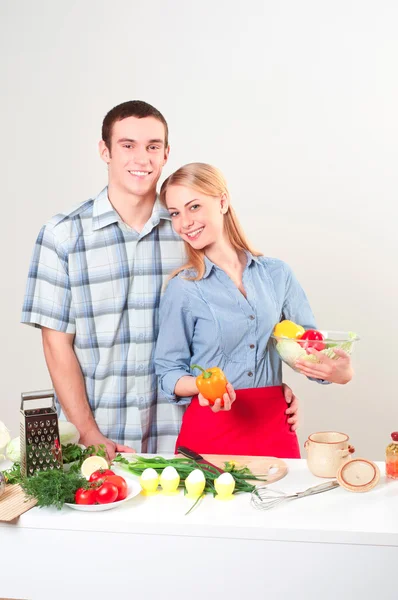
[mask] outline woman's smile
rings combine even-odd
[[[187,232],[185,235],[191,240],[197,240],[202,232],[204,228],[204,226],[201,227],[191,232]]]

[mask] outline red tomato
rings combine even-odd
[[[92,473],[89,479],[90,482],[94,482],[109,476],[112,476],[116,474],[111,470],[109,469],[100,469]]]
[[[93,489],[88,489],[80,488],[76,491],[75,496],[75,503],[78,504],[91,505],[95,504],[96,500],[96,491]]]
[[[113,484],[105,480],[104,483],[100,487],[95,490],[97,502],[101,504],[111,503],[115,501],[118,495],[118,488]]]
[[[324,337],[322,333],[316,330],[308,329],[300,336],[299,341],[300,345],[306,349],[309,348],[313,348],[318,351],[325,349],[325,345],[323,341]],[[300,343],[303,339],[304,343]]]
[[[117,487],[118,489],[118,495],[116,501],[118,501],[122,500],[126,498],[128,494],[128,487],[126,482],[124,478],[120,476],[116,475],[106,477],[106,481],[111,483]]]

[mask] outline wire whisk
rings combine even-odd
[[[278,490],[270,489],[266,486],[257,487],[251,494],[251,504],[256,508],[262,510],[267,510],[273,508],[282,503],[288,501],[328,491],[339,487],[339,483],[335,480],[315,486],[309,488],[302,492],[298,492],[293,494],[287,494]]]

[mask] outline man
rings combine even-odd
[[[170,404],[159,395],[152,357],[158,328],[158,312],[161,290],[170,273],[185,261],[183,243],[173,231],[169,214],[160,204],[156,194],[156,186],[169,155],[168,128],[165,119],[157,109],[142,101],[129,101],[114,107],[105,117],[99,146],[100,156],[108,166],[108,185],[94,200],[90,199],[68,212],[56,215],[41,229],[36,243],[29,273],[21,321],[41,328],[45,358],[60,405],[66,418],[78,428],[84,446],[105,444],[110,460],[119,452],[135,450],[139,452],[173,452],[184,408]],[[287,411],[292,428],[297,428],[297,400],[286,385],[285,396],[290,405]]]

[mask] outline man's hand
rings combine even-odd
[[[340,348],[333,348],[333,352],[339,357],[337,360],[328,357],[314,348],[309,348],[308,352],[318,358],[319,363],[313,363],[304,359],[298,359],[295,364],[301,373],[309,377],[320,379],[333,383],[344,384],[348,383],[353,378],[353,371],[350,356]]]
[[[227,392],[223,396],[224,406],[221,406],[221,398],[216,399],[215,403],[211,406],[211,410],[216,413],[220,411],[227,411],[231,410],[232,405],[236,398],[236,393],[232,385],[229,382],[226,387]],[[198,394],[198,401],[201,406],[210,406],[210,402],[201,394]]]
[[[298,427],[299,419],[299,414],[298,416],[299,409],[299,405],[298,400],[291,389],[287,384],[282,384],[283,392],[285,399],[286,403],[289,405],[285,412],[288,417],[287,422],[290,426],[291,431],[296,431]]]
[[[122,445],[115,442],[107,438],[98,431],[94,431],[82,435],[80,439],[80,443],[87,447],[91,445],[96,446],[103,445],[105,446],[108,459],[111,462],[115,457],[118,452],[135,453],[135,450],[127,446]]]

